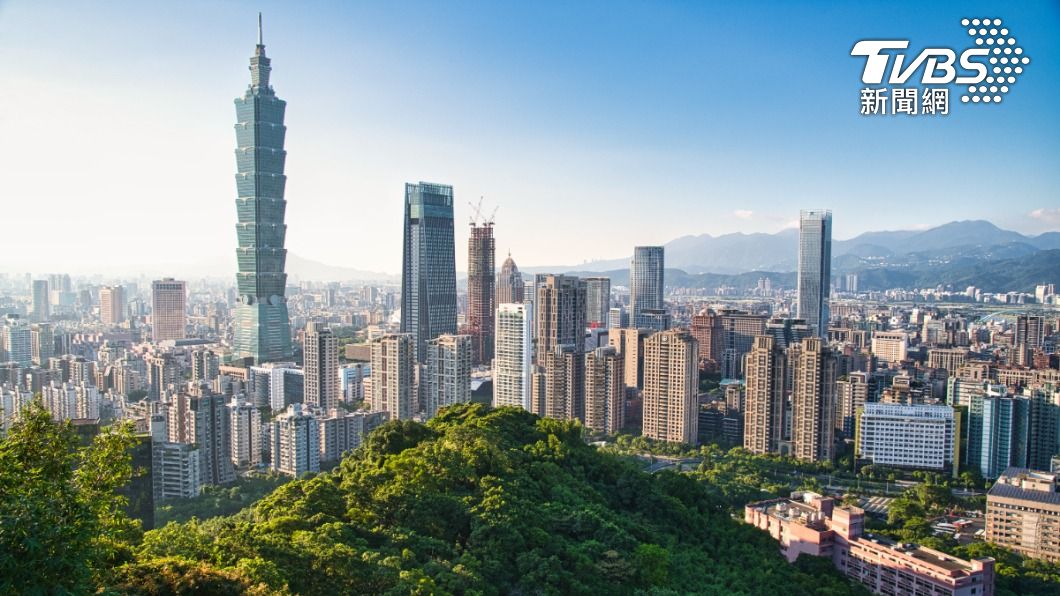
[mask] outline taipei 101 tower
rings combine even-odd
[[[259,12],[257,45],[250,63],[251,82],[243,96],[235,100],[237,120],[235,128],[237,142],[236,157],[238,266],[237,279],[238,304],[234,314],[235,329],[234,348],[235,356],[256,364],[290,359],[292,355],[289,314],[285,294],[286,279],[285,268],[285,178],[284,124],[285,102],[277,97],[269,83],[271,68],[262,39],[261,16]]]

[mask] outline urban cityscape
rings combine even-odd
[[[625,256],[610,260],[569,252],[567,265],[543,266],[530,248],[505,238],[522,223],[506,216],[505,197],[470,197],[443,180],[410,180],[377,201],[404,202],[401,221],[373,221],[391,240],[374,248],[400,264],[399,275],[376,274],[353,253],[336,256],[335,278],[294,269],[287,227],[300,198],[287,192],[288,106],[284,99],[282,55],[267,47],[269,14],[256,13],[257,39],[245,30],[249,76],[233,101],[235,191],[202,217],[234,224],[235,269],[223,276],[38,270],[0,272],[0,593],[420,593],[629,593],[979,595],[1060,594],[1060,228],[1022,234],[960,212],[937,225],[833,238],[833,223],[860,216],[828,201],[787,203],[786,224],[774,233],[740,229],[652,244],[626,234]],[[585,224],[583,234],[609,234],[606,219],[617,212]],[[555,230],[539,229],[537,243],[564,243]],[[167,226],[162,206],[150,225]],[[4,259],[22,266],[14,249]]]

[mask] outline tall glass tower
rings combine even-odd
[[[417,184],[405,184],[405,203],[401,309],[401,332],[413,335],[417,361],[424,364],[426,357],[426,342],[441,335],[457,333],[457,306],[455,266],[453,191],[451,186],[421,182]]]
[[[641,246],[635,247],[630,269],[630,318],[633,326],[639,328],[659,328],[656,318],[648,315],[665,312],[664,293],[664,246]]]
[[[818,336],[827,338],[830,315],[829,308],[832,222],[830,210],[803,210],[800,214],[800,235],[798,259],[797,290],[797,318],[802,319],[813,328]]]
[[[285,128],[284,124],[285,102],[277,97],[269,84],[270,60],[266,56],[261,31],[261,17],[259,13],[258,43],[250,63],[251,82],[243,97],[235,99],[237,119],[235,127],[237,142],[236,156],[238,265],[237,286],[239,301],[234,314],[235,324],[234,350],[237,357],[250,359],[255,363],[290,359],[292,353],[289,316],[285,293],[285,202],[284,148]]]

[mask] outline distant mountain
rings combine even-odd
[[[924,231],[908,230],[867,232],[851,239],[833,242],[833,271],[838,273],[876,267],[922,268],[957,261],[964,263],[986,261],[1029,255],[1044,250],[1060,249],[1060,232],[1049,232],[1034,237],[1003,229],[983,220],[954,221]],[[790,272],[796,269],[798,230],[789,229],[773,234],[741,234],[684,236],[666,243],[666,266],[692,274],[701,273],[736,274],[753,271],[769,271]],[[526,268],[527,272],[572,272],[576,270],[598,272],[628,268],[629,257],[570,266]]]
[[[366,271],[348,267],[336,266],[304,258],[292,253],[288,253],[286,264],[287,271],[292,280],[313,281],[391,281],[396,280],[397,276],[379,272]]]

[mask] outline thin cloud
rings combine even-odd
[[[734,216],[740,219],[748,219],[753,218],[754,212],[750,210],[737,209],[733,213]]]
[[[1060,208],[1040,208],[1032,211],[1028,214],[1031,218],[1038,220],[1051,226],[1060,226]]]

